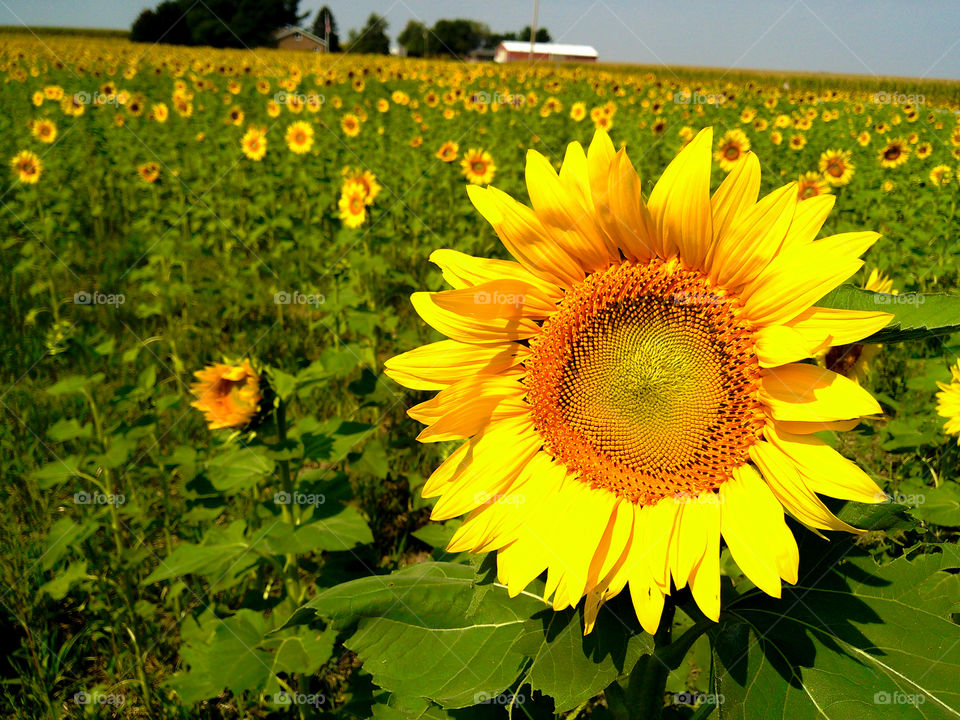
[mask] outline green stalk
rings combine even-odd
[[[283,519],[290,524],[294,532],[299,524],[299,515],[298,508],[294,503],[295,487],[288,460],[279,460],[282,487],[290,502],[285,504],[281,504],[281,511]],[[288,594],[298,606],[302,600],[302,590],[299,579],[299,567],[297,555],[293,553],[285,553],[284,581]],[[283,445],[287,439],[286,430],[285,405],[284,401],[278,401],[275,411],[279,444]]]

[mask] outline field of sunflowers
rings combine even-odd
[[[452,61],[139,46],[114,38],[4,36],[0,44],[0,271],[6,298],[0,344],[0,716],[13,718],[960,718],[960,88],[947,82],[784,76],[628,67],[468,64]],[[714,431],[715,451],[663,480],[670,448],[707,415],[688,413],[646,427],[641,449],[617,432],[649,417],[613,417],[599,402],[567,414],[556,409],[575,395],[645,399],[644,413],[670,383],[695,375],[688,349],[724,337],[716,382],[733,384],[747,419],[725,409]],[[565,342],[589,322],[602,329],[578,347],[602,356],[618,315],[597,306],[631,287],[672,288],[674,303],[620,305],[626,319],[654,329],[645,384],[618,385],[617,367],[589,367],[575,381],[562,378]],[[766,299],[744,305],[716,288],[769,277],[750,265],[780,227],[775,252],[787,238],[841,236],[832,252],[776,264],[779,293],[812,287],[807,299],[761,337],[758,366],[751,340]],[[831,378],[806,392],[835,413],[805,423],[769,383],[756,398],[761,368],[789,364],[784,376]],[[661,535],[636,533],[680,487],[691,493],[663,530],[662,574],[642,579],[619,572],[636,548],[656,547]],[[769,478],[782,456],[758,452],[730,478],[750,446],[804,447],[794,492]],[[810,326],[786,323],[839,284],[809,323],[850,323],[812,343]],[[598,432],[610,455],[584,456],[576,428],[611,422]],[[542,448],[598,479],[589,487],[558,476]],[[657,329],[696,318],[700,329],[664,350]],[[694,248],[702,226],[697,199],[713,191],[712,235]],[[683,386],[690,408],[708,403],[712,386]],[[600,246],[583,241],[579,209],[594,218]],[[551,241],[528,242],[535,228],[551,227]],[[610,510],[597,499],[600,491],[625,499]],[[837,275],[829,286],[810,284],[816,272]],[[478,468],[451,477],[472,454]],[[524,528],[554,539],[538,546]]]

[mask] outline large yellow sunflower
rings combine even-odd
[[[496,231],[515,261],[476,258],[449,249],[431,255],[453,290],[415,293],[411,301],[424,320],[449,338],[388,360],[387,374],[411,389],[441,391],[409,412],[427,426],[418,438],[425,442],[457,440],[462,443],[425,482],[423,496],[439,498],[431,514],[437,520],[468,515],[450,543],[450,551],[497,552],[499,578],[515,596],[542,572],[555,610],[585,602],[585,632],[592,630],[600,604],[629,586],[636,613],[648,632],[657,629],[666,595],[688,585],[705,615],[716,620],[720,610],[720,543],[723,538],[743,572],[763,591],[779,597],[782,581],[797,582],[798,550],[783,511],[814,530],[857,531],[831,514],[817,494],[868,502],[884,499],[872,479],[813,434],[821,429],[850,429],[860,416],[882,412],[869,393],[843,376],[801,361],[832,344],[853,342],[887,325],[888,314],[819,308],[813,303],[863,266],[859,257],[879,236],[869,231],[815,239],[835,200],[830,194],[799,202],[794,182],[759,200],[760,162],[750,153],[710,195],[712,129],[705,129],[672,161],[644,203],[639,179],[624,150],[616,151],[606,132],[598,131],[586,153],[579,143],[569,144],[559,176],[545,156],[529,151],[525,178],[533,209],[494,188],[467,187],[471,201]]]
[[[940,389],[936,396],[938,401],[937,411],[940,416],[948,418],[944,426],[944,432],[958,435],[958,444],[960,444],[960,359],[955,366],[951,367],[952,379],[950,383],[937,383]]]

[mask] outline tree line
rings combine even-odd
[[[307,27],[309,13],[299,13],[299,0],[206,0],[201,4],[190,0],[165,0],[154,8],[142,11],[131,27],[130,40],[139,42],[238,48],[273,45],[275,31],[288,25]],[[528,25],[519,32],[493,33],[485,23],[466,19],[442,19],[429,26],[412,18],[397,37],[397,42],[406,55],[414,57],[443,56],[463,56],[479,49],[492,50],[504,40],[529,41],[532,31]],[[362,28],[350,30],[342,45],[337,24],[330,7],[322,6],[309,26],[313,34],[329,42],[329,50],[371,54],[388,54],[390,50],[387,19],[375,13],[371,14]],[[551,42],[551,37],[546,28],[538,28],[535,35],[536,42]]]

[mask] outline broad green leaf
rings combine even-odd
[[[956,482],[948,481],[940,487],[925,489],[922,494],[917,494],[917,505],[910,510],[912,515],[926,522],[945,527],[960,527],[960,487]]]
[[[46,389],[47,394],[55,396],[74,394],[82,392],[86,387],[96,385],[103,381],[106,376],[102,373],[97,373],[92,376],[88,377],[74,375],[63,379]]]
[[[41,489],[47,489],[68,479],[79,475],[83,460],[81,456],[72,455],[66,457],[53,460],[32,473],[32,477],[37,480]]]
[[[947,335],[960,330],[960,295],[905,293],[897,295],[867,291],[848,284],[835,289],[814,304],[823,307],[863,311],[892,313],[894,317],[884,329],[861,341],[863,343],[889,343],[920,339],[937,335]]]
[[[376,683],[392,693],[430,699],[445,707],[457,708],[475,705],[478,694],[498,695],[511,685],[528,661],[523,649],[531,634],[543,632],[543,622],[534,617],[549,607],[540,599],[526,592],[511,600],[503,587],[489,585],[477,588],[472,567],[447,563],[427,563],[408,567],[387,576],[374,576],[348,582],[321,593],[306,605],[339,629],[357,628],[345,644],[359,655]]]
[[[39,592],[46,593],[54,600],[61,600],[68,592],[71,586],[77,582],[92,577],[87,574],[87,561],[74,561],[64,570],[59,573],[51,580],[44,584],[39,588]]]
[[[81,425],[76,419],[73,418],[69,419],[61,419],[48,428],[47,433],[48,437],[55,442],[63,442],[79,438],[88,438],[92,437],[92,424],[89,422]]]
[[[960,566],[960,550],[948,544],[910,560],[904,557],[879,567],[870,556],[859,556],[810,574],[795,587],[785,588],[782,601],[757,593],[730,603],[713,635],[715,664],[712,681],[720,699],[717,716],[721,719],[781,717],[797,720],[845,720],[852,717],[927,720],[960,717],[960,627],[948,617],[960,607],[960,579],[954,570]]]
[[[207,463],[207,474],[213,486],[219,490],[226,492],[244,490],[251,488],[259,481],[273,474],[275,465],[273,460],[266,456],[264,449],[260,447],[234,447],[224,451],[210,459]]]

